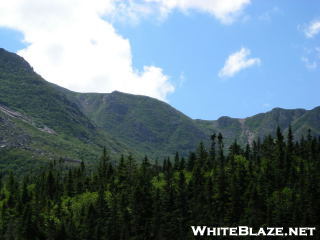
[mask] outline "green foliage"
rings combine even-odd
[[[223,138],[220,133],[217,138],[213,137],[210,152],[202,142],[195,151],[191,153],[186,164],[180,164],[184,160],[176,153],[173,165],[170,159],[165,159],[162,166],[150,163],[146,156],[138,165],[131,156],[122,156],[117,164],[105,149],[95,170],[91,170],[83,163],[79,166],[66,166],[63,161],[53,162],[37,174],[29,174],[22,179],[18,179],[11,173],[0,178],[0,239],[76,239],[84,240],[92,239],[193,239],[190,225],[225,226],[233,226],[246,225],[256,228],[264,226],[313,226],[319,229],[320,183],[320,139],[312,137],[310,133],[307,138],[293,144],[291,132],[286,139],[278,128],[277,138],[267,137],[261,142],[256,143],[243,149],[234,141],[227,156],[223,150]]]

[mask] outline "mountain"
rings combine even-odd
[[[1,151],[0,162],[3,166],[7,166],[10,159],[10,165],[21,165],[20,158],[33,159],[44,159],[60,157],[74,161],[78,161],[86,159],[93,160],[97,158],[103,146],[108,146],[109,151],[114,154],[121,152],[127,153],[128,147],[116,141],[113,137],[102,131],[84,114],[74,102],[72,102],[64,92],[46,81],[40,76],[34,72],[31,66],[22,58],[15,54],[0,49],[0,147]],[[11,160],[18,158],[17,163]]]
[[[174,154],[176,150],[183,152],[188,152],[202,140],[206,139],[206,134],[195,124],[193,120],[165,103],[149,97],[126,94],[116,91],[109,94],[74,94],[80,108],[95,124],[119,139],[132,148],[137,149],[141,152],[146,153],[154,157],[159,156],[164,156],[170,154]]]
[[[225,116],[213,121],[199,120],[192,119],[165,103],[153,98],[117,92],[101,94],[97,93],[76,93],[46,81],[34,71],[30,65],[21,57],[0,48],[0,167],[18,167],[27,162],[39,162],[59,157],[71,162],[77,162],[81,160],[96,161],[101,150],[105,146],[112,155],[127,154],[131,153],[139,157],[147,155],[154,159],[173,155],[177,150],[182,154],[186,154],[190,151],[201,141],[207,142],[211,134],[220,132],[224,135],[226,148],[235,139],[242,144],[250,143],[259,137],[274,133],[277,126],[286,132],[290,123],[297,138],[306,133],[309,128],[315,134],[320,136],[320,106],[311,110],[297,109],[292,110],[276,108],[266,113],[262,113],[243,119],[232,118]]]
[[[255,140],[260,139],[268,135],[275,135],[278,125],[282,131],[286,134],[290,125],[291,125],[296,140],[297,140],[304,135],[306,135],[309,129],[312,131],[313,135],[320,135],[320,107],[317,107],[311,110],[299,109],[289,109],[275,108],[268,112],[258,114],[244,119],[225,117],[227,116],[222,117],[217,120],[213,121],[195,120],[197,125],[205,132],[208,134],[211,132],[221,132],[225,138],[226,145],[231,144],[235,139],[242,145],[249,143],[250,144]]]

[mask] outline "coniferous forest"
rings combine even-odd
[[[173,159],[168,158],[158,163],[153,162],[146,157],[142,159],[135,159],[131,156],[123,156],[119,159],[111,159],[106,148],[102,152],[99,164],[93,169],[82,163],[78,166],[66,165],[61,159],[51,163],[39,174],[17,176],[13,173],[2,174],[0,182],[0,239],[34,240],[41,239],[75,239],[79,240],[98,239],[122,240],[131,239],[141,240],[146,239],[194,239],[190,226],[196,225],[217,226],[249,226],[257,228],[263,226],[280,226],[284,227],[309,226],[320,228],[320,138],[312,136],[311,131],[297,141],[292,134],[291,127],[285,136],[278,127],[275,137],[269,136],[242,147],[235,142],[226,150],[223,143],[223,135],[213,133],[209,147],[201,143],[198,147],[186,157],[181,157],[177,152]]]

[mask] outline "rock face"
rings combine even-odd
[[[2,113],[0,113],[0,149],[5,149],[15,147],[23,147],[29,144],[31,140],[30,136],[19,127],[6,115]]]
[[[138,156],[148,155],[154,159],[161,159],[178,151],[182,154],[186,154],[194,149],[200,141],[208,142],[210,134],[222,132],[226,148],[235,138],[241,144],[251,143],[258,138],[269,134],[273,135],[278,125],[285,132],[291,124],[294,133],[297,138],[311,129],[314,134],[320,135],[320,106],[311,110],[297,109],[291,110],[276,108],[269,112],[242,119],[233,118],[225,116],[213,121],[193,120],[164,102],[148,97],[122,93],[117,91],[106,94],[73,92],[48,82],[41,78],[24,59],[0,48],[0,151],[4,148],[14,148],[35,149],[43,155],[50,153],[68,159],[92,160],[97,159],[102,147],[106,146],[111,154],[125,154],[132,153]]]

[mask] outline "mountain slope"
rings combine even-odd
[[[173,154],[177,151],[185,153],[189,151],[202,140],[206,139],[206,134],[195,124],[193,120],[183,114],[164,102],[148,97],[122,93],[116,91],[109,94],[74,94],[81,109],[95,124],[118,138],[129,146],[154,157],[162,157]]]
[[[174,154],[176,150],[182,154],[186,154],[190,151],[201,141],[208,142],[210,134],[220,132],[224,135],[226,148],[235,139],[242,144],[250,143],[259,137],[274,133],[277,126],[286,131],[290,123],[297,138],[311,129],[314,134],[320,135],[320,107],[311,110],[297,109],[291,110],[276,108],[268,112],[243,119],[232,118],[225,116],[213,121],[193,120],[164,102],[148,97],[116,92],[103,94],[93,93],[79,93],[73,92],[46,81],[33,71],[32,67],[22,58],[15,54],[0,49],[0,166],[4,166],[14,157],[7,157],[25,155],[29,159],[51,159],[59,157],[71,160],[80,160],[95,161],[104,145],[114,155],[131,153],[139,157],[146,155],[156,158],[161,158]],[[17,166],[23,161],[19,159]]]
[[[221,132],[226,138],[227,146],[236,139],[242,144],[251,143],[253,141],[268,135],[275,135],[278,125],[282,131],[286,133],[290,125],[292,126],[293,132],[297,141],[302,135],[306,135],[309,128],[314,135],[320,135],[320,107],[317,107],[311,110],[299,109],[289,109],[275,108],[268,112],[255,115],[247,118],[241,119],[226,117],[222,117],[214,121],[195,120],[196,124],[205,132],[208,134],[211,132]]]
[[[319,129],[320,121],[320,107],[317,107],[309,111],[306,111],[304,115],[297,119],[293,122],[293,128],[294,132],[297,136],[301,136],[306,134],[306,132],[310,129],[314,135],[320,135],[320,127]]]
[[[57,132],[69,134],[75,137],[87,140],[91,137],[95,127],[77,107],[76,105],[68,100],[65,95],[54,89],[49,84],[33,71],[27,62],[17,55],[9,53],[2,49],[0,49],[1,58],[0,59],[0,102],[1,105],[10,107],[11,109],[18,110],[33,118],[36,123],[40,122],[49,126]]]
[[[48,158],[61,157],[68,159],[84,160],[87,159],[92,160],[97,158],[103,146],[108,146],[109,151],[114,154],[122,152],[127,153],[128,147],[120,143],[106,132],[100,131],[98,127],[84,114],[74,102],[70,101],[65,93],[43,79],[37,74],[33,70],[29,64],[22,58],[15,54],[0,49],[0,124],[0,141],[1,149],[6,151],[17,148],[30,152],[33,157],[37,158],[44,155]]]

